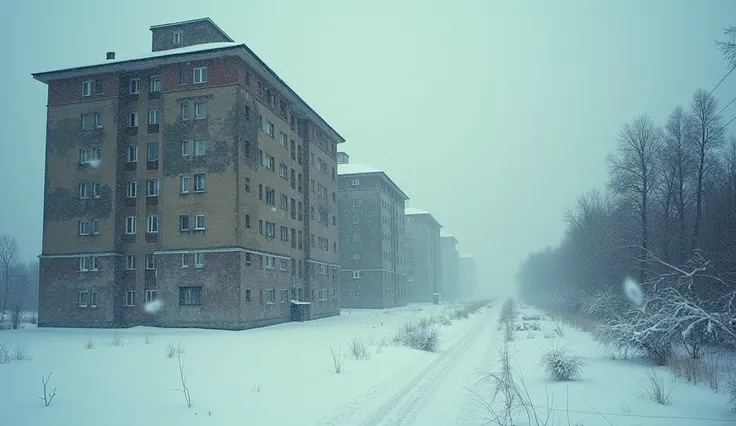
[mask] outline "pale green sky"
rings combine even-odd
[[[6,207],[0,210],[0,231],[16,235],[27,259],[41,253],[41,238],[46,86],[31,79],[29,73],[102,61],[108,49],[122,58],[150,51],[150,25],[209,16],[236,41],[246,43],[348,140],[342,147],[355,161],[384,169],[411,198],[409,205],[430,211],[461,242],[460,251],[476,255],[483,285],[509,286],[518,263],[532,250],[558,243],[564,228],[562,213],[583,192],[605,184],[605,155],[614,149],[619,126],[639,113],[648,112],[660,123],[677,103],[687,104],[696,88],[711,88],[728,71],[713,43],[725,26],[736,23],[736,2],[730,0],[522,1],[406,1],[286,0],[208,1],[179,0],[175,3],[130,0],[111,7],[98,1],[47,1],[5,3],[0,21],[0,38],[5,59],[3,103],[0,126],[6,136],[0,170]],[[736,94],[736,72],[715,94],[725,104]],[[726,120],[736,115],[735,104],[724,113]]]

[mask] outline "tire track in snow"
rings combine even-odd
[[[441,381],[488,323],[489,314],[486,309],[479,321],[450,351],[444,353],[434,360],[417,374],[414,368],[394,376],[389,380],[378,384],[349,403],[337,409],[336,413],[317,423],[321,425],[336,425],[359,424],[367,426],[377,426],[383,424],[398,425],[410,422],[412,418],[429,398]],[[384,403],[380,404],[385,398],[380,398],[386,388],[392,389],[390,385],[408,376],[413,378],[387,399]]]

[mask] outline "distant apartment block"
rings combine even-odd
[[[411,303],[432,302],[434,293],[440,293],[440,265],[441,261],[440,250],[440,239],[441,225],[429,212],[412,208],[405,208],[406,234],[405,238],[406,250],[407,296],[407,301]]]
[[[340,299],[343,307],[362,308],[385,308],[406,305],[406,268],[404,241],[405,232],[404,219],[404,206],[408,197],[389,177],[386,173],[368,166],[348,163],[348,156],[340,153],[341,162],[338,166],[338,186],[340,234],[341,294]]]
[[[471,255],[460,254],[458,258],[458,270],[459,278],[458,282],[459,292],[459,299],[465,301],[475,300],[479,297],[477,271],[477,265],[475,260]]]
[[[34,78],[48,85],[48,94],[43,247],[41,257],[39,326],[110,327],[145,325],[242,329],[287,321],[293,318],[308,319],[339,314],[338,267],[337,146],[345,140],[247,46],[234,41],[209,18],[152,26],[152,52],[135,59],[117,59],[111,51],[101,63],[34,74]]]
[[[458,240],[453,236],[442,231],[440,237],[441,274],[441,299],[447,301],[456,301],[460,300],[459,280],[459,255],[456,247]]]

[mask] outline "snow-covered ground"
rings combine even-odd
[[[342,316],[304,323],[290,323],[240,332],[187,329],[138,328],[122,330],[26,328],[0,332],[0,343],[10,348],[11,354],[20,344],[32,355],[32,359],[0,364],[0,424],[99,426],[159,424],[196,425],[287,425],[344,424],[365,419],[352,416],[360,401],[367,401],[366,392],[379,393],[373,400],[377,404],[385,393],[403,387],[428,367],[440,363],[445,367],[453,362],[453,352],[461,342],[470,342],[481,324],[489,323],[489,309],[440,328],[440,348],[435,354],[393,345],[378,349],[382,336],[389,340],[407,319],[415,320],[442,312],[447,306],[411,305],[407,307],[387,310],[343,310]],[[355,336],[372,343],[370,360],[357,360],[347,356],[341,375],[332,371],[331,347],[348,354],[348,344]],[[181,387],[177,358],[166,358],[167,347],[179,343],[184,346],[184,363],[194,406],[187,409]],[[57,395],[47,409],[38,397],[42,393],[41,376],[53,372],[49,382],[49,391],[57,388]],[[123,345],[115,347],[111,342],[122,333]],[[90,340],[96,343],[92,349],[85,348]]]

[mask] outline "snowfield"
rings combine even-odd
[[[32,360],[16,360],[0,365],[0,424],[31,426],[40,425],[108,426],[137,425],[361,425],[487,425],[488,413],[479,400],[491,398],[490,383],[478,383],[484,372],[499,370],[498,349],[503,346],[504,332],[499,325],[500,302],[496,302],[465,319],[454,319],[451,325],[439,326],[440,338],[437,352],[426,352],[388,343],[406,320],[416,321],[448,311],[449,306],[417,305],[387,310],[343,310],[342,316],[302,323],[290,323],[240,332],[204,330],[139,328],[122,330],[80,329],[26,329],[0,332],[0,343],[10,348],[11,356],[17,347],[26,348]],[[542,330],[517,332],[509,347],[515,368],[523,374],[524,383],[540,417],[546,417],[548,406],[552,409],[548,425],[630,425],[659,426],[736,424],[736,415],[728,409],[728,398],[703,386],[676,380],[670,405],[660,405],[642,395],[647,371],[642,360],[609,360],[589,334],[544,318],[522,322],[522,316],[537,315],[535,309],[523,308],[515,324],[537,323]],[[585,364],[579,381],[550,382],[539,362],[543,354],[553,347],[566,347],[583,358]],[[188,409],[182,392],[177,357],[167,358],[168,347],[183,346],[183,359],[193,406]],[[350,355],[348,343],[357,336],[369,346],[370,359],[357,361]],[[57,389],[57,395],[47,409],[37,396],[42,395],[41,375],[50,373],[49,390]],[[346,356],[341,374],[335,374],[330,347]],[[672,375],[664,367],[653,370],[669,385]],[[515,424],[526,424],[520,417]],[[85,348],[93,340],[94,348]]]

